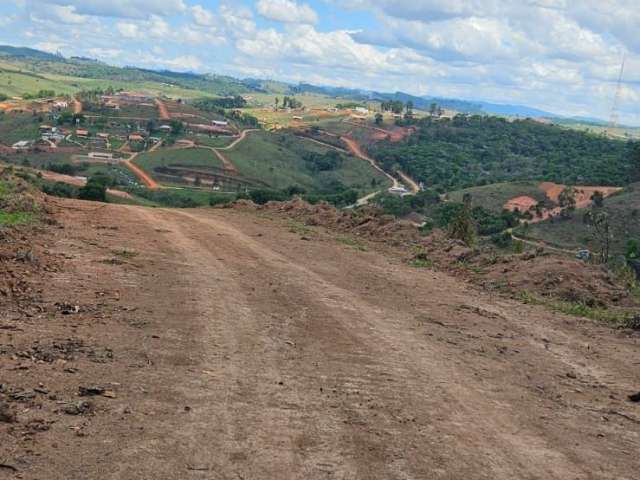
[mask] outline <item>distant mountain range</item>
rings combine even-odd
[[[0,46],[0,57],[6,57],[19,61],[28,61],[36,63],[41,74],[52,68],[51,73],[63,73],[54,66],[62,64],[66,66],[64,72],[87,78],[109,78],[121,80],[147,80],[162,81],[188,88],[193,88],[221,95],[229,95],[255,92],[281,94],[296,94],[309,93],[356,101],[388,100],[411,101],[417,109],[428,110],[433,102],[443,108],[469,114],[493,115],[528,118],[546,118],[561,121],[572,121],[588,123],[595,125],[606,125],[604,121],[593,118],[564,117],[555,113],[517,104],[499,104],[481,101],[475,101],[429,96],[417,96],[402,92],[388,93],[359,89],[319,86],[306,83],[295,85],[284,82],[249,78],[240,80],[229,77],[210,74],[180,73],[164,70],[153,70],[134,67],[114,67],[90,58],[80,57],[72,57],[68,59],[59,54],[54,54],[26,47]]]

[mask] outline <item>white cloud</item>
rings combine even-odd
[[[183,0],[29,0],[33,3],[50,4],[73,8],[74,12],[81,15],[114,17],[129,18],[147,18],[153,15],[157,15],[166,16],[184,12],[188,8]]]
[[[300,4],[292,0],[258,0],[256,7],[259,14],[265,18],[285,23],[308,24],[314,24],[318,22],[318,14],[307,4]]]
[[[139,38],[141,35],[140,30],[137,24],[128,22],[117,22],[116,27],[117,31],[124,37],[128,39],[132,39]]]

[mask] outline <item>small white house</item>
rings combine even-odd
[[[402,196],[406,195],[409,193],[407,189],[401,186],[397,186],[399,187],[390,187],[388,191],[390,194]]]
[[[30,148],[31,144],[31,142],[27,140],[24,140],[17,142],[12,145],[12,148],[16,150],[22,150]]]
[[[369,110],[367,108],[361,107],[356,107],[355,110],[355,112],[361,115],[367,115],[369,114]]]
[[[229,122],[227,121],[212,120],[212,125],[221,127],[225,127],[229,125]]]

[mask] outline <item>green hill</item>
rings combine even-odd
[[[308,193],[334,193],[342,188],[350,188],[365,192],[376,190],[387,186],[387,179],[365,162],[349,155],[340,154],[335,165],[321,163],[325,155],[335,153],[333,149],[326,148],[312,142],[300,139],[290,134],[271,134],[267,132],[256,132],[249,135],[245,140],[232,150],[224,152],[245,177],[261,179],[275,189],[284,189],[294,185],[305,188]]]
[[[178,97],[227,96],[263,91],[240,80],[225,76],[152,70],[132,67],[117,67],[93,60],[82,58],[66,58],[32,49],[0,46],[0,93],[13,96],[36,92],[41,89],[51,90],[63,94],[72,94],[84,89],[105,88],[109,86],[128,90],[137,89],[160,93]]]
[[[566,184],[599,185],[624,185],[640,179],[640,144],[609,139],[605,137],[525,120],[511,122],[498,117],[458,116],[451,120],[447,119],[435,121],[428,118],[417,122],[418,131],[406,140],[398,143],[385,142],[371,146],[370,153],[389,169],[399,166],[413,177],[442,192],[482,185],[519,180],[540,180]]]

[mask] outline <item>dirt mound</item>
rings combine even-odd
[[[407,259],[411,261],[417,259],[433,263],[439,268],[487,288],[513,294],[524,292],[574,303],[581,303],[591,307],[619,306],[624,307],[632,306],[634,301],[625,288],[617,283],[613,277],[606,269],[572,259],[550,254],[541,249],[520,254],[502,255],[491,246],[470,248],[460,241],[450,239],[443,230],[434,230],[429,236],[423,237],[411,222],[400,220],[385,214],[378,207],[370,206],[354,210],[339,210],[325,202],[313,205],[299,199],[288,202],[270,202],[263,206],[257,206],[247,201],[236,202],[232,208],[264,210],[275,212],[310,226],[319,226],[342,233],[400,248],[405,252],[410,251],[418,257]]]
[[[485,277],[486,286],[497,286],[515,293],[522,292],[530,292],[542,296],[556,298],[567,302],[584,304],[590,307],[629,306],[633,305],[633,300],[624,288],[616,284],[614,278],[605,268],[586,264],[576,260],[560,258],[550,255],[540,255],[525,254],[517,256],[503,257],[498,264],[490,265],[487,269]]]
[[[244,201],[235,202],[231,208],[266,210],[283,214],[309,226],[319,226],[343,233],[347,233],[365,238],[372,241],[385,242],[394,245],[404,245],[416,242],[420,237],[418,232],[411,222],[399,220],[392,216],[383,214],[382,210],[373,206],[368,206],[354,210],[339,210],[324,201],[313,205],[301,199],[297,199],[286,202],[270,202],[262,206],[256,206],[252,202]]]
[[[46,196],[32,185],[23,179],[15,175],[13,169],[9,168],[0,169],[0,210],[9,213],[15,213],[19,212],[26,213],[35,214],[43,212],[46,201]]]

